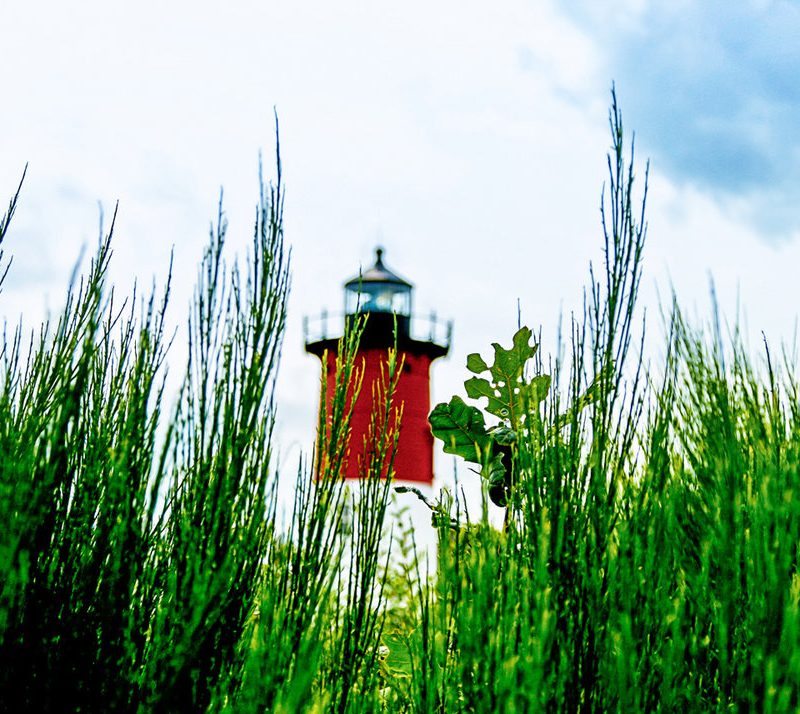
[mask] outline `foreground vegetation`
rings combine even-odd
[[[348,456],[349,391],[361,383],[355,357],[360,325],[343,341],[329,419],[321,424],[313,457],[296,468],[293,512],[284,527],[278,517],[273,390],[284,325],[289,265],[283,246],[281,182],[262,190],[252,246],[245,266],[226,269],[222,211],[204,254],[188,325],[189,355],[178,406],[170,413],[164,408],[165,313],[169,291],[120,303],[105,284],[111,235],[104,238],[87,274],[71,288],[60,318],[28,338],[21,328],[3,336],[0,390],[0,711],[336,711],[796,711],[800,705],[800,580],[797,571],[800,504],[800,398],[793,364],[767,351],[754,363],[736,334],[723,340],[717,320],[706,333],[689,325],[673,307],[662,365],[643,365],[635,307],[645,239],[646,175],[639,204],[634,197],[633,159],[625,161],[621,119],[614,103],[608,189],[603,200],[604,271],[592,274],[583,315],[573,320],[565,353],[545,362],[523,329],[507,351],[497,344],[493,366],[474,354],[466,365],[475,375],[465,386],[476,407],[458,398],[438,407],[431,423],[448,451],[474,462],[485,481],[487,497],[508,509],[502,531],[466,509],[456,495],[444,493],[431,505],[440,540],[434,562],[416,553],[413,529],[395,535],[393,549],[404,556],[389,562],[382,539],[392,482],[379,477],[393,461],[400,410],[391,400],[401,358],[391,355],[383,385],[375,385],[376,405],[361,487],[353,494],[340,479]],[[0,224],[0,241],[6,234],[16,198]],[[447,424],[468,425],[461,442]]]

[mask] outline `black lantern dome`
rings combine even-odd
[[[391,346],[394,340],[395,325],[398,340],[402,342],[408,339],[412,309],[412,284],[387,268],[383,261],[384,249],[377,247],[375,253],[376,258],[374,266],[345,282],[345,320],[354,320],[358,315],[369,314],[362,338],[362,345]]]
[[[412,284],[388,269],[383,262],[383,249],[379,247],[376,251],[376,261],[372,267],[345,283],[345,314],[352,315],[363,313],[390,313],[406,317],[411,315],[411,302]]]
[[[344,321],[347,328],[366,316],[360,342],[361,349],[385,349],[396,345],[399,349],[417,354],[428,354],[432,359],[448,354],[452,324],[438,322],[433,312],[427,323],[430,331],[427,339],[415,339],[411,333],[413,284],[390,270],[383,262],[384,250],[378,246],[375,251],[375,264],[344,283],[344,296],[345,300]],[[325,350],[332,349],[336,346],[338,337],[328,332],[328,313],[324,310],[317,323],[320,327],[313,332],[307,317],[304,323],[306,350],[313,354],[322,355]],[[419,323],[425,319],[417,317],[415,322]]]

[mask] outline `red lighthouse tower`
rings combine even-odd
[[[430,409],[430,369],[432,361],[449,353],[452,323],[438,323],[433,313],[427,321],[426,338],[418,338],[412,329],[420,327],[423,319],[412,317],[412,284],[388,269],[383,262],[383,249],[377,248],[375,265],[345,283],[345,322],[363,314],[368,314],[357,356],[364,370],[362,387],[353,409],[350,443],[351,454],[346,473],[347,478],[358,478],[358,461],[355,450],[359,448],[367,434],[372,408],[372,384],[381,378],[381,365],[386,362],[388,350],[394,346],[395,322],[397,327],[397,348],[403,359],[403,370],[398,382],[395,401],[403,404],[403,414],[394,466],[396,479],[430,484],[433,479],[433,439],[427,419]],[[323,312],[316,335],[310,335],[308,320],[305,324],[305,350],[323,360],[327,352],[326,377],[329,393],[332,393],[339,334],[328,335],[328,314]]]

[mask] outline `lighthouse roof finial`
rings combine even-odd
[[[362,273],[345,282],[345,287],[357,291],[362,284],[375,283],[386,283],[405,288],[410,290],[413,286],[412,284],[387,268],[383,261],[383,256],[385,252],[382,246],[378,246],[375,250],[376,261],[374,265]]]

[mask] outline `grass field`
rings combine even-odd
[[[442,493],[432,509],[439,536],[436,560],[418,558],[413,529],[395,531],[390,561],[384,547],[391,482],[379,476],[394,457],[399,411],[392,399],[400,365],[391,359],[370,432],[372,447],[357,494],[343,483],[351,392],[360,382],[355,358],[359,326],[342,341],[332,410],[309,457],[297,465],[292,516],[285,529],[278,521],[274,385],[286,315],[289,266],[283,243],[281,181],[263,188],[252,245],[245,261],[226,268],[222,212],[201,262],[188,328],[188,357],[176,410],[164,407],[167,291],[121,301],[105,281],[111,237],[105,237],[87,272],[72,286],[60,317],[29,333],[22,328],[4,332],[0,373],[0,711],[262,712],[797,711],[800,707],[800,577],[797,571],[800,530],[800,398],[795,364],[776,347],[751,356],[736,333],[725,335],[715,314],[706,326],[690,325],[676,304],[671,305],[662,364],[643,364],[636,305],[645,241],[646,175],[636,183],[616,101],[609,114],[613,142],[602,212],[606,265],[590,274],[583,313],[570,323],[563,356],[546,357],[516,337],[507,412],[490,399],[471,402],[487,430],[460,447],[444,436],[446,449],[480,464],[488,497],[507,504],[502,530],[475,513],[469,522],[457,494]],[[0,224],[0,241],[7,233],[16,198]],[[485,371],[473,355],[464,376]],[[507,388],[493,375],[489,390]]]

